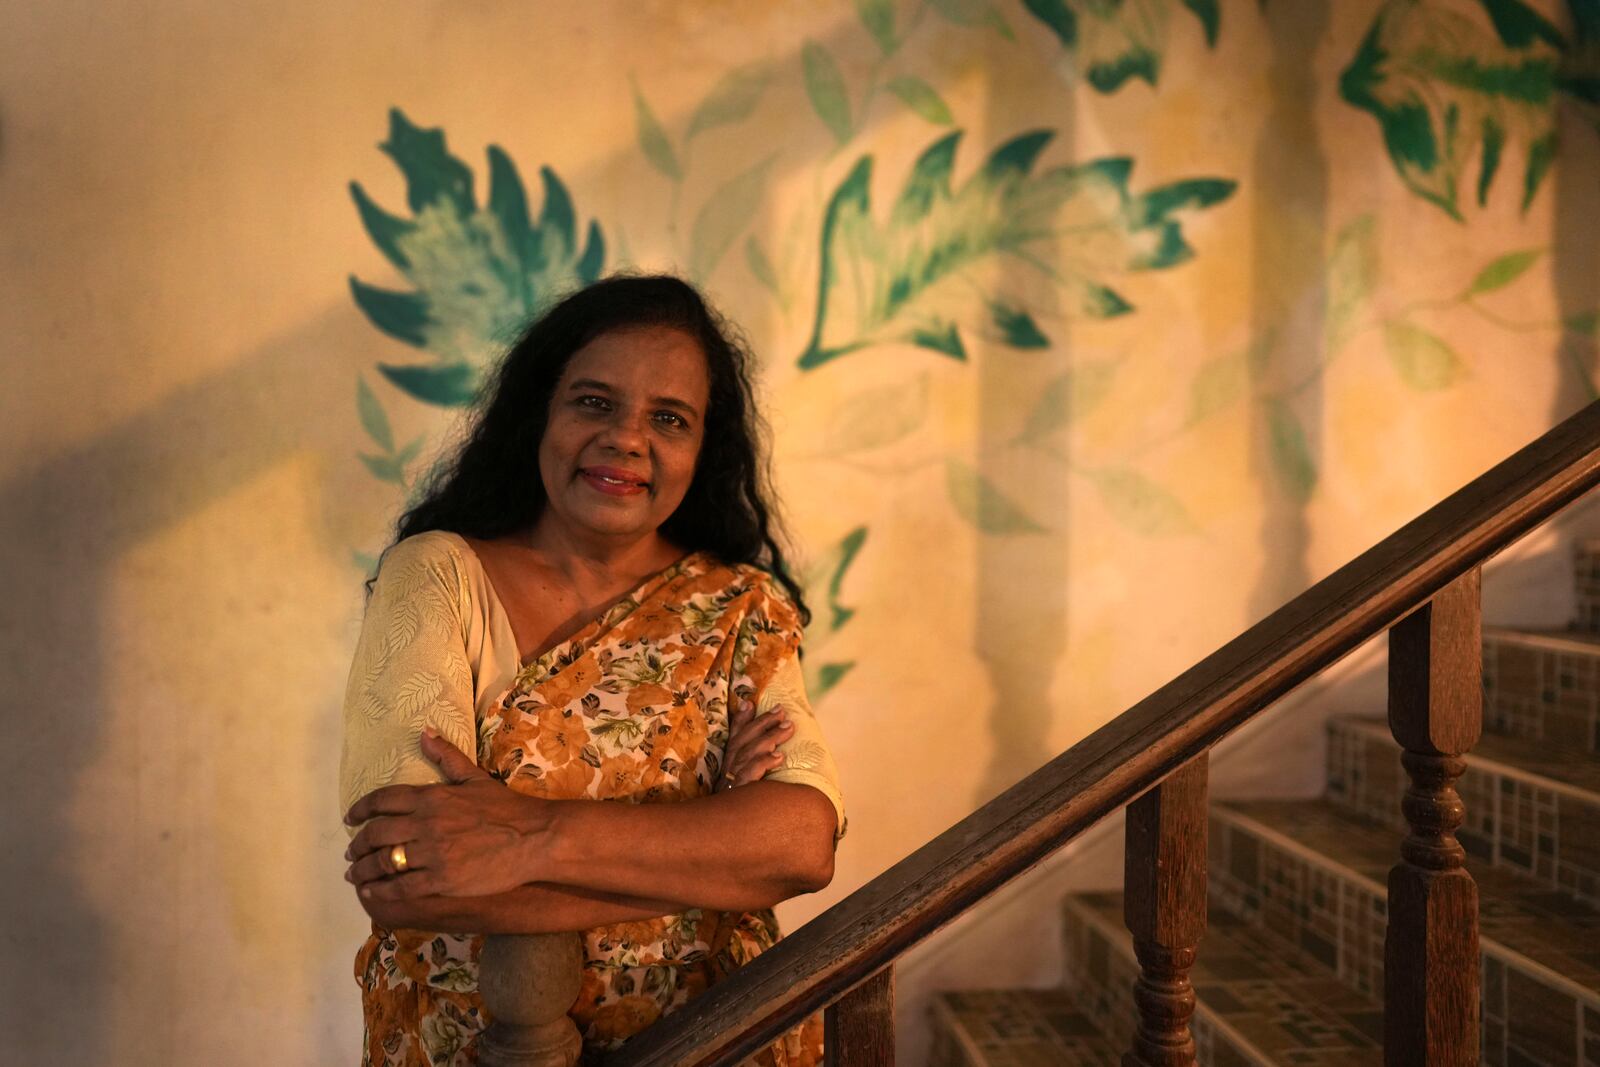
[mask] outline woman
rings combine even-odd
[[[778,937],[771,906],[828,884],[843,816],[835,772],[801,688],[797,650],[808,612],[776,540],[743,355],[691,287],[671,277],[607,279],[560,302],[509,351],[471,435],[406,516],[377,573],[347,691],[341,783],[350,825],[365,824],[352,840],[348,875],[375,927],[356,960],[367,1029],[365,1063],[472,1064],[484,1018],[476,987],[476,956],[483,933],[583,931],[584,987],[571,1012],[589,1048],[613,1047],[769,947]],[[820,1027],[813,1021],[760,1055],[772,1067],[813,1064],[820,1056]]]

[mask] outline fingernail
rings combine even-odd
[[[354,879],[353,874],[349,869],[344,873],[344,877],[347,882],[354,883]]]
[[[440,736],[432,726],[423,726],[422,735],[430,739],[436,739]]]
[[[348,862],[353,859],[352,851],[351,848],[347,847],[344,857]]]
[[[370,887],[366,886],[362,886],[358,891],[358,895],[363,898],[370,898],[372,891]]]

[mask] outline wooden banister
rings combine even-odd
[[[642,1032],[606,1060],[608,1067],[732,1065],[889,966],[900,954],[1110,813],[1148,791],[1290,690],[1429,601],[1432,596],[1600,482],[1600,407],[1598,403],[1585,408],[1299,596],[822,914],[692,1003]]]

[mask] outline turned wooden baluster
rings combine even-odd
[[[581,1052],[581,1037],[567,1013],[579,994],[583,956],[578,934],[557,934],[504,934],[486,936],[479,960],[479,990],[491,1024],[480,1037],[478,1063],[483,1067],[575,1067]]]
[[[1131,1050],[1123,1055],[1123,1067],[1183,1067],[1195,1063],[1195,1044],[1188,1025],[1196,1004],[1189,976],[1206,923],[1207,795],[1208,755],[1202,754],[1127,806],[1125,869],[1125,922],[1132,934],[1141,971],[1132,991],[1138,1015]]]
[[[1465,851],[1454,835],[1464,818],[1464,806],[1454,784],[1466,768],[1462,757],[1479,738],[1482,714],[1480,571],[1474,569],[1444,588],[1427,604],[1392,627],[1389,639],[1389,723],[1411,781],[1400,805],[1411,830],[1401,845],[1402,862],[1391,869],[1388,880],[1388,921],[1385,945],[1385,1062],[1393,1067],[1471,1065],[1478,1063],[1479,962],[1477,886],[1464,867]]]
[[[859,985],[826,1009],[824,1020],[825,1048],[824,1067],[894,1067],[894,972],[891,964]]]

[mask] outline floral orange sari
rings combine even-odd
[[[796,653],[801,635],[800,618],[772,578],[756,567],[724,565],[705,553],[695,553],[650,578],[584,629],[526,665],[479,725],[479,763],[511,788],[530,796],[640,803],[673,802],[708,795],[717,781],[728,734],[730,700],[755,700],[783,661]],[[680,914],[601,927],[583,933],[585,960],[581,992],[571,1012],[584,1037],[585,1052],[613,1048],[771,946],[780,935],[771,911],[739,914],[693,909]],[[355,959],[367,1028],[363,1064],[401,1067],[474,1064],[478,1034],[488,1023],[477,990],[477,961],[481,937],[376,928]],[[811,1067],[821,1060],[821,1018],[814,1018],[753,1058],[764,1067]]]

